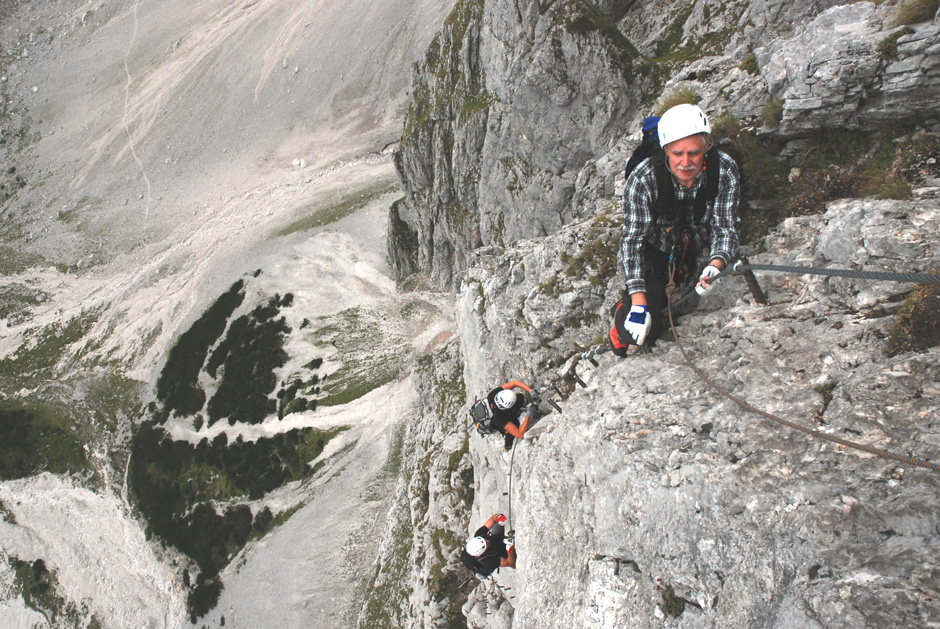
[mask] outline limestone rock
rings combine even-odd
[[[581,360],[578,372],[587,386],[566,386],[557,398],[564,412],[546,415],[516,448],[511,500],[519,557],[518,570],[501,573],[499,583],[511,586],[512,627],[685,625],[714,627],[791,626],[847,627],[888,625],[900,614],[921,627],[940,621],[940,604],[935,596],[938,504],[935,500],[937,473],[826,442],[751,413],[710,387],[689,367],[677,342],[664,340],[649,354],[621,359],[600,355],[597,368]],[[887,358],[882,347],[894,318],[867,316],[873,307],[910,288],[896,283],[757,272],[771,303],[758,307],[738,280],[725,281],[717,290],[725,307],[708,306],[678,319],[679,342],[697,366],[722,389],[761,410],[838,438],[934,460],[940,458],[940,429],[934,420],[939,410],[940,348]],[[553,373],[525,371],[545,353],[520,318],[539,329],[577,313],[601,311],[604,292],[572,279],[548,305],[517,305],[522,286],[537,286],[561,270],[544,262],[587,247],[589,226],[582,222],[498,258],[481,253],[470,267],[458,317],[469,388],[522,373],[541,383]],[[857,200],[832,203],[825,215],[788,219],[765,239],[766,252],[752,257],[753,262],[918,271],[938,268],[937,203]],[[476,437],[470,441],[477,482],[474,514],[495,510],[508,499],[508,460],[498,452],[502,445]],[[608,323],[603,319],[583,330],[566,325],[551,343],[556,353],[576,352]],[[513,283],[513,268],[525,268],[526,282]],[[467,616],[473,627],[504,626],[486,623]]]

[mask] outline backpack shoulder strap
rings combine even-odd
[[[714,201],[718,194],[720,174],[720,158],[718,150],[713,147],[706,152],[705,157],[706,189],[706,200],[710,202]]]
[[[675,194],[672,184],[671,174],[666,165],[666,153],[661,149],[652,156],[656,186],[655,196],[650,208],[654,222],[663,217],[675,219]]]

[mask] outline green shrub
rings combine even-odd
[[[759,68],[756,55],[752,52],[745,57],[739,65],[739,68],[748,73],[755,76],[759,74]]]
[[[254,519],[247,504],[224,505],[237,496],[259,499],[268,492],[290,481],[304,478],[314,473],[308,464],[321,453],[326,444],[345,427],[325,432],[310,428],[296,429],[252,442],[243,441],[240,436],[231,444],[223,432],[211,442],[204,438],[197,446],[185,441],[174,441],[167,431],[148,419],[138,426],[132,440],[128,480],[136,503],[148,523],[150,531],[194,560],[201,571],[189,598],[190,613],[197,618],[213,607],[221,590],[217,575],[246,543],[252,534],[270,528],[276,520],[269,510],[261,510]]]
[[[772,96],[768,103],[763,106],[760,112],[759,117],[764,126],[775,127],[779,125],[783,118],[783,109],[784,103],[783,99],[778,96]]]
[[[700,95],[693,89],[688,87],[684,87],[676,90],[664,96],[659,106],[657,115],[661,115],[668,110],[673,107],[680,104],[697,104],[701,99]]]
[[[228,319],[244,299],[244,281],[238,280],[221,296],[206,311],[187,331],[182,334],[168,355],[167,361],[157,381],[156,393],[158,399],[162,402],[167,413],[175,412],[181,415],[192,415],[201,410],[205,401],[205,394],[198,382],[199,375],[210,349],[224,332]]]
[[[83,445],[72,429],[70,420],[60,411],[47,407],[27,407],[14,402],[1,402],[0,407],[0,479],[9,480],[31,476],[43,471],[55,474],[64,474],[84,470],[88,465]]]
[[[898,45],[898,40],[903,36],[914,32],[912,28],[906,27],[893,33],[880,42],[876,50],[877,50],[880,59],[888,63],[899,60]]]
[[[14,580],[21,592],[23,601],[27,607],[41,613],[52,626],[63,626],[96,628],[101,626],[99,620],[93,616],[89,618],[83,618],[76,605],[60,596],[57,591],[58,583],[55,573],[47,569],[45,562],[41,559],[29,562],[21,560],[16,557],[10,557],[9,562],[14,572]]]
[[[921,352],[940,344],[940,284],[922,284],[914,287],[910,292],[907,299],[896,317],[895,324],[888,337],[885,348],[886,355],[893,356],[903,352]]]
[[[685,599],[675,595],[672,585],[666,585],[662,591],[662,600],[663,598],[662,608],[663,612],[677,619],[684,611],[686,603]]]

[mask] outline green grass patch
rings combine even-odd
[[[5,319],[9,327],[28,320],[31,315],[31,310],[45,299],[41,292],[29,289],[26,285],[14,284],[1,289],[0,296],[0,319]],[[0,246],[0,255],[3,255],[2,248]]]
[[[898,30],[893,33],[880,42],[877,48],[878,56],[884,61],[889,63],[899,60],[898,41],[902,36],[910,34],[915,31],[907,26]]]
[[[17,274],[46,263],[41,256],[25,251],[21,243],[16,243],[13,237],[8,234],[3,239],[7,244],[0,244],[0,275],[8,276]],[[5,232],[17,229],[8,221],[3,221],[0,231]]]
[[[756,55],[755,53],[751,52],[741,62],[738,67],[749,74],[756,76],[759,75],[759,67]]]
[[[766,126],[775,127],[781,123],[783,116],[783,109],[784,103],[783,99],[778,96],[772,96],[768,102],[761,108],[759,115],[760,121]]]
[[[863,196],[899,199],[910,199],[912,186],[918,182],[924,169],[929,169],[930,159],[936,149],[929,134],[912,135],[912,129],[905,126],[884,128],[875,133],[837,129],[820,130],[806,139],[806,148],[793,158],[780,157],[782,145],[771,138],[758,136],[742,127],[731,115],[723,114],[713,121],[713,134],[723,150],[735,158],[740,168],[742,180],[741,229],[741,242],[756,243],[773,226],[788,217],[822,213],[830,200]],[[791,168],[795,176],[790,182]]]
[[[574,256],[566,256],[567,266],[565,270],[566,277],[586,278],[594,286],[606,286],[610,279],[616,275],[619,269],[618,254],[620,244],[621,230],[611,226],[606,219],[602,218],[594,221],[584,238],[582,249]]]
[[[0,402],[0,479],[9,480],[31,476],[43,472],[58,474],[74,473],[86,470],[89,466],[82,442],[72,427],[71,422],[63,412],[48,406],[25,406],[15,402]]]
[[[662,591],[662,608],[665,613],[675,618],[677,618],[684,612],[686,601],[680,597],[676,596],[671,585],[666,585]]]
[[[331,382],[340,382],[339,391],[334,394],[329,394],[318,401],[321,406],[337,406],[351,402],[378,388],[395,380],[398,372],[397,366],[386,365],[381,368],[377,369],[366,375],[361,369],[345,368],[337,371]]]
[[[660,104],[657,109],[658,111],[657,115],[661,115],[673,107],[682,104],[697,104],[702,99],[694,89],[687,87],[682,87],[664,96]]]
[[[310,214],[292,223],[287,227],[278,232],[277,236],[281,237],[310,230],[314,228],[321,227],[334,223],[360,210],[381,197],[398,189],[397,181],[384,181],[367,188],[354,192],[333,205],[323,208],[310,208]]]
[[[4,503],[0,500],[0,519],[10,524],[17,524],[15,516]]]
[[[913,288],[895,319],[895,323],[886,340],[885,353],[890,357],[905,352],[922,352],[930,348],[940,345],[940,284],[921,284]]]
[[[406,342],[399,332],[386,331],[382,313],[365,310],[357,307],[345,310],[333,316],[321,319],[322,326],[312,333],[317,343],[321,345],[330,345],[336,348],[343,363],[337,370],[321,378],[321,397],[317,401],[318,406],[333,406],[351,402],[375,389],[395,380],[398,376],[401,365],[409,350]]]
[[[824,414],[832,400],[834,391],[837,386],[837,382],[828,382],[824,384],[815,386],[814,390],[822,396],[823,400],[823,408],[819,415]]]
[[[58,362],[64,359],[69,348],[80,341],[94,325],[100,316],[100,311],[93,311],[61,323],[53,324],[33,333],[11,357],[0,360],[0,381],[11,387],[22,385],[33,384],[37,381],[55,378]]]

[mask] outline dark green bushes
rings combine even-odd
[[[206,408],[209,426],[226,416],[230,425],[237,422],[260,423],[267,416],[277,412],[277,403],[269,397],[278,384],[274,371],[286,363],[288,356],[283,348],[284,338],[291,332],[283,317],[275,319],[281,308],[292,304],[293,296],[289,294],[282,298],[276,294],[267,304],[255,308],[250,314],[240,317],[233,322],[225,338],[211,355],[206,365],[206,372],[215,378],[221,366],[222,374],[218,388]]]
[[[262,509],[255,517],[247,504],[215,506],[239,497],[256,499],[289,481],[303,478],[312,472],[308,464],[341,429],[325,432],[309,428],[297,429],[248,443],[240,438],[230,442],[223,432],[211,442],[205,439],[195,445],[185,441],[174,441],[166,430],[151,421],[145,421],[138,427],[133,439],[129,480],[138,506],[146,518],[151,532],[177,548],[195,561],[200,571],[190,596],[190,611],[196,618],[214,606],[221,589],[217,576],[253,533],[266,531],[275,519],[269,509]]]
[[[0,403],[0,479],[6,480],[27,477],[43,471],[59,474],[80,471],[86,467],[87,461],[82,444],[71,428],[69,419],[50,408],[29,408],[10,402]]]
[[[218,340],[225,329],[228,319],[244,299],[244,281],[238,280],[185,332],[181,335],[176,344],[170,351],[165,365],[157,382],[157,397],[163,404],[167,414],[174,412],[180,415],[192,415],[201,410],[205,402],[205,395],[198,383],[198,376],[210,349]]]

